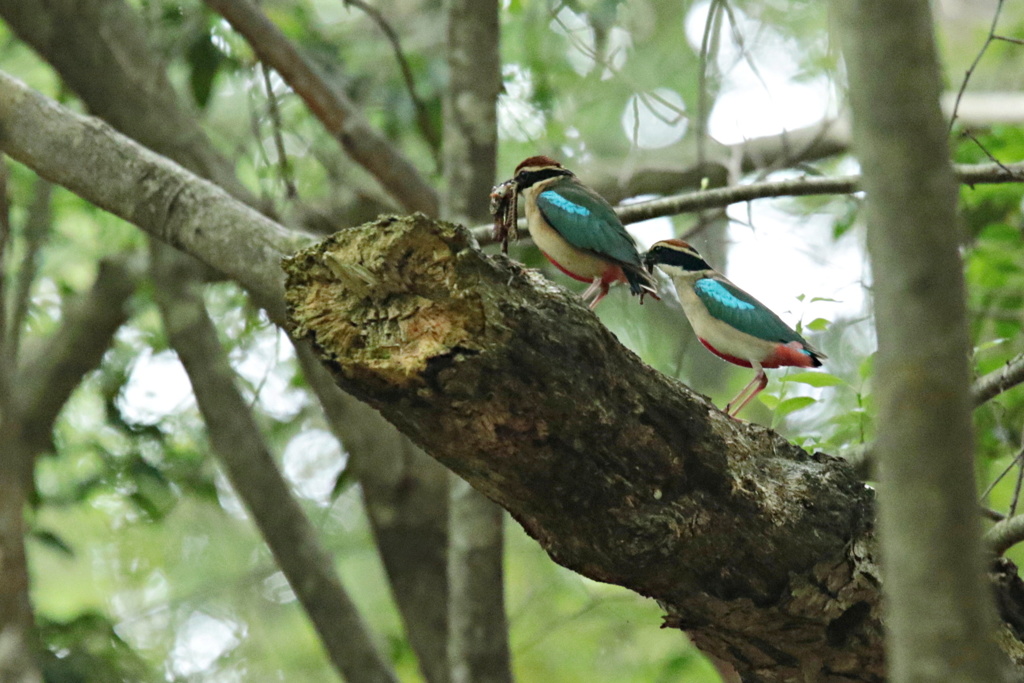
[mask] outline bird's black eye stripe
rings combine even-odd
[[[515,180],[517,185],[520,190],[528,188],[538,182],[551,178],[561,176],[571,175],[571,172],[566,169],[556,168],[551,167],[534,170],[524,170],[516,175]]]
[[[702,258],[691,252],[661,246],[657,246],[652,249],[650,253],[654,258],[647,259],[652,263],[662,263],[668,265],[673,265],[692,272],[711,269],[710,265]]]

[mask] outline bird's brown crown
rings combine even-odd
[[[522,161],[516,168],[514,175],[518,175],[521,170],[528,168],[537,168],[554,167],[560,169],[564,168],[561,163],[547,156],[541,155],[532,156]]]
[[[669,239],[660,241],[656,244],[665,245],[670,245],[681,250],[690,250],[696,252],[696,249],[690,244],[680,239],[672,238],[674,239]]]

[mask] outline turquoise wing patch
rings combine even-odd
[[[573,202],[554,191],[548,190],[540,194],[540,197],[566,212],[572,214],[583,216],[589,216],[591,212],[588,208]]]
[[[616,216],[611,206],[597,194],[567,178],[562,178],[537,195],[537,205],[546,220],[574,247],[592,252],[623,264],[627,264],[632,270],[643,271],[634,242]]]
[[[705,306],[711,316],[746,334],[766,341],[784,343],[797,341],[806,346],[806,341],[767,307],[749,294],[726,280],[715,278],[702,278],[693,283],[694,291]]]
[[[698,295],[703,299],[710,298],[718,303],[731,309],[740,310],[752,310],[756,308],[755,304],[742,300],[732,293],[721,283],[707,277],[697,281],[695,285]]]

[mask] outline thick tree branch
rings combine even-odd
[[[0,73],[0,100],[16,106],[9,110],[0,105],[0,147],[5,147],[5,131],[27,131],[17,142],[26,148],[20,160],[42,175],[51,175],[90,201],[126,218],[155,237],[164,237],[219,271],[224,271],[259,296],[272,316],[282,321],[280,257],[306,240],[302,235],[289,232],[205,182],[91,119],[79,116],[50,101],[11,78]],[[346,416],[333,409],[339,399],[322,391],[324,370],[314,364],[306,364],[307,375],[337,434],[344,434],[344,444],[353,456],[376,535],[390,540],[379,545],[411,643],[424,666],[444,671],[446,603],[434,600],[445,595],[446,503],[437,502],[437,480],[445,477],[413,447],[375,417],[338,422]],[[152,196],[173,197],[173,218],[135,209],[140,178]],[[157,133],[135,122],[126,121],[138,135],[160,147],[162,135],[183,122],[172,116]],[[122,82],[117,59],[111,64],[93,52],[88,53],[100,65],[107,65],[105,82]],[[233,188],[238,183],[223,177],[223,164],[209,160],[200,167],[217,175],[218,182]],[[129,109],[149,105],[129,99],[136,90],[127,89],[121,101]],[[203,157],[201,152],[187,147],[183,153],[187,160]],[[205,137],[200,134],[184,136],[202,148]],[[51,24],[57,29],[70,23],[57,18]],[[36,106],[46,110],[50,116],[36,116]],[[112,117],[131,119],[122,113],[111,111]],[[121,16],[119,12],[107,11],[102,17]],[[140,54],[132,64],[147,64]],[[44,35],[30,34],[45,45]],[[177,105],[164,101],[167,112]],[[154,116],[145,119],[160,128]],[[122,35],[132,27],[119,26]],[[113,30],[102,23],[96,29]],[[242,191],[243,201],[251,197]]]
[[[247,403],[237,388],[233,372],[204,307],[196,272],[175,253],[166,253],[167,246],[154,244],[153,253],[156,296],[169,338],[187,372],[215,452],[236,492],[244,501],[274,557],[309,616],[335,668],[351,682],[397,683],[397,678],[370,639],[370,631],[335,573],[331,556],[321,547],[315,530],[278,469]]]
[[[7,74],[0,73],[0,149],[45,177],[71,190],[86,200],[142,228],[151,235],[199,258],[202,262],[227,274],[245,287],[272,301],[280,294],[281,276],[276,264],[279,258],[308,240],[299,234],[287,231],[258,212],[231,199],[223,190],[143,147],[98,120],[76,114],[37,93]]]
[[[421,218],[382,222],[346,231],[289,261],[289,303],[297,334],[313,337],[341,385],[370,403],[441,461],[505,508],[561,563],[592,578],[623,585],[663,602],[671,625],[686,629],[701,648],[764,680],[783,680],[799,671],[799,660],[813,649],[822,659],[823,680],[882,680],[882,659],[874,565],[870,561],[870,493],[842,462],[826,456],[811,457],[761,427],[739,425],[678,383],[644,366],[568,294],[500,258],[487,260],[469,246],[468,234]]]
[[[873,547],[871,495],[844,462],[821,454],[810,456],[761,426],[738,424],[678,383],[643,365],[570,295],[500,257],[482,257],[464,231],[420,217],[385,220],[343,232],[287,261],[289,307],[296,334],[313,338],[340,385],[370,403],[446,465],[507,509],[555,560],[591,578],[622,585],[661,601],[668,625],[684,629],[703,650],[730,663],[751,680],[788,681],[810,674],[823,681],[883,680],[882,631]],[[1019,657],[1024,650],[1016,636],[1008,635],[1001,645]]]
[[[131,8],[117,0],[70,0],[39,7],[33,2],[14,0],[7,4],[7,20],[15,22],[19,34],[40,50],[91,108],[122,131],[221,186],[241,201],[254,206],[255,198],[238,183],[227,160],[219,156],[190,109],[168,84],[164,65],[151,54],[141,23]],[[444,680],[436,672],[445,672],[446,592],[447,503],[444,499],[445,472],[373,412],[338,390],[318,363],[303,363],[307,378],[326,412],[332,427],[350,454],[398,608],[405,622],[407,635],[430,681]],[[80,41],[80,35],[118,35],[118,41]],[[135,86],[140,83],[154,85],[156,94]],[[300,360],[309,358],[303,347],[297,349]],[[266,302],[272,307],[281,298],[276,294]],[[119,98],[105,98],[110,90],[120,92]],[[338,412],[339,403],[351,407],[347,412]]]
[[[418,210],[436,216],[439,206],[437,193],[400,151],[373,129],[346,95],[328,83],[316,66],[302,56],[298,50],[255,4],[247,0],[205,0],[207,5],[220,14],[247,40],[260,59],[275,69],[302,99],[331,135],[335,137],[352,159],[365,168],[402,207],[410,211]]]
[[[207,178],[213,179],[233,195],[252,205],[256,204],[255,198],[235,179],[230,163],[221,157],[202,131],[192,111],[182,105],[160,62],[153,53],[137,16],[126,4],[112,0],[50,0],[44,4],[33,0],[4,0],[0,5],[0,14],[18,36],[38,51],[60,74],[62,78],[88,105],[91,111],[127,135]]]

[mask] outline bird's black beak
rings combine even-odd
[[[648,271],[652,273],[654,272],[654,267],[658,262],[657,257],[653,250],[648,250],[650,251],[646,252],[643,258],[643,264]]]

